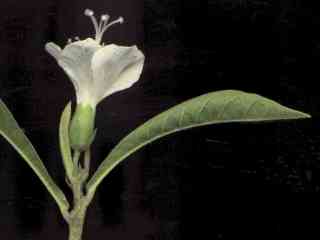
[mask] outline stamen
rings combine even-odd
[[[102,37],[104,33],[108,28],[117,23],[118,23],[122,24],[124,21],[123,17],[120,17],[116,20],[109,23],[108,22],[110,18],[111,17],[107,14],[101,15],[99,23],[99,25],[93,11],[89,9],[87,9],[84,11],[84,15],[88,16],[91,20],[93,23],[95,30],[96,34],[95,35],[95,40],[99,43],[101,43]]]
[[[88,16],[91,20],[94,26],[95,31],[96,33],[96,37],[97,35],[100,31],[99,32],[99,27],[93,11],[89,9],[87,9],[84,11],[84,15]]]
[[[99,33],[100,33],[102,29],[107,23],[110,17],[108,16],[110,15],[105,14],[103,16],[102,14],[100,19],[99,26]]]
[[[68,38],[68,44],[72,43],[72,39],[70,38]]]
[[[80,40],[80,39],[77,35],[74,39],[78,41]]]
[[[102,28],[100,34],[103,35],[103,34],[107,29],[113,25],[118,23],[122,24],[124,21],[123,17],[119,17],[118,19],[113,21],[106,25]]]

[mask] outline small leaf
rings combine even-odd
[[[69,102],[66,106],[61,116],[59,130],[60,149],[63,161],[63,164],[67,175],[71,180],[74,166],[71,152],[69,134],[69,129],[71,114],[71,102]]]
[[[309,118],[310,115],[282,106],[276,102],[255,94],[246,93],[241,91],[233,90],[226,90],[206,94],[184,102],[156,116],[139,127],[128,135],[117,144],[99,167],[88,183],[87,190],[91,192],[95,191],[97,187],[106,175],[116,166],[128,156],[147,144],[159,138],[175,132],[191,128],[212,124],[216,124],[234,122],[253,122],[283,120]]]
[[[49,174],[45,166],[32,145],[29,140],[18,125],[13,116],[1,99],[0,100],[0,133],[15,149],[20,155],[28,164],[33,170],[40,179],[50,193],[57,203],[61,210],[68,210],[69,206],[68,202],[64,194],[61,190],[55,183]]]

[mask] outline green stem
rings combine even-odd
[[[75,215],[72,217],[68,223],[69,227],[69,240],[80,240],[82,239],[82,235],[85,218],[85,212],[87,211],[83,210],[85,211],[80,211]]]
[[[76,150],[74,151],[73,160],[74,166],[76,166],[77,168],[79,160],[81,153],[80,151]]]
[[[71,211],[63,214],[65,219],[68,224],[69,230],[69,240],[81,240],[86,213],[87,208],[91,201],[94,193],[86,194],[84,191],[84,186],[88,177],[90,156],[90,151],[88,150],[85,154],[85,168],[82,168],[78,162],[81,154],[77,151],[75,151],[74,156],[74,163],[76,163],[74,167],[74,173],[68,184],[72,190],[73,196],[73,207]]]

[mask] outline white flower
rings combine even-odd
[[[77,103],[83,105],[90,105],[95,109],[96,105],[107,96],[130,87],[138,80],[142,71],[145,57],[141,51],[135,46],[120,46],[113,44],[105,45],[101,44],[102,36],[107,29],[114,24],[123,22],[123,18],[121,17],[114,21],[108,23],[109,19],[109,15],[102,15],[99,25],[92,10],[86,9],[84,14],[92,20],[96,32],[95,39],[89,38],[73,42],[69,39],[68,43],[63,50],[57,45],[51,42],[46,44],[45,48],[56,60],[70,78],[76,90]]]
[[[138,80],[142,71],[144,62],[144,54],[135,46],[128,47],[126,46],[120,46],[113,44],[105,45],[100,43],[104,33],[111,25],[124,22],[122,17],[109,23],[109,15],[102,15],[99,24],[96,19],[92,10],[87,9],[84,14],[92,20],[96,32],[95,39],[89,38],[81,41],[77,36],[75,43],[69,39],[67,45],[63,50],[57,45],[51,42],[46,44],[45,48],[56,60],[69,77],[75,87],[77,100],[77,106],[72,118],[69,129],[70,141],[71,147],[76,150],[83,151],[87,149],[91,144],[95,136],[94,125],[97,104],[106,97],[116,92],[130,87]]]

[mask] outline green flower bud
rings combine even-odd
[[[73,149],[83,151],[87,149],[90,145],[92,142],[95,134],[94,130],[95,114],[95,107],[94,109],[91,105],[87,105],[79,104],[77,106],[70,125],[70,132],[69,130],[70,138],[70,144]]]

